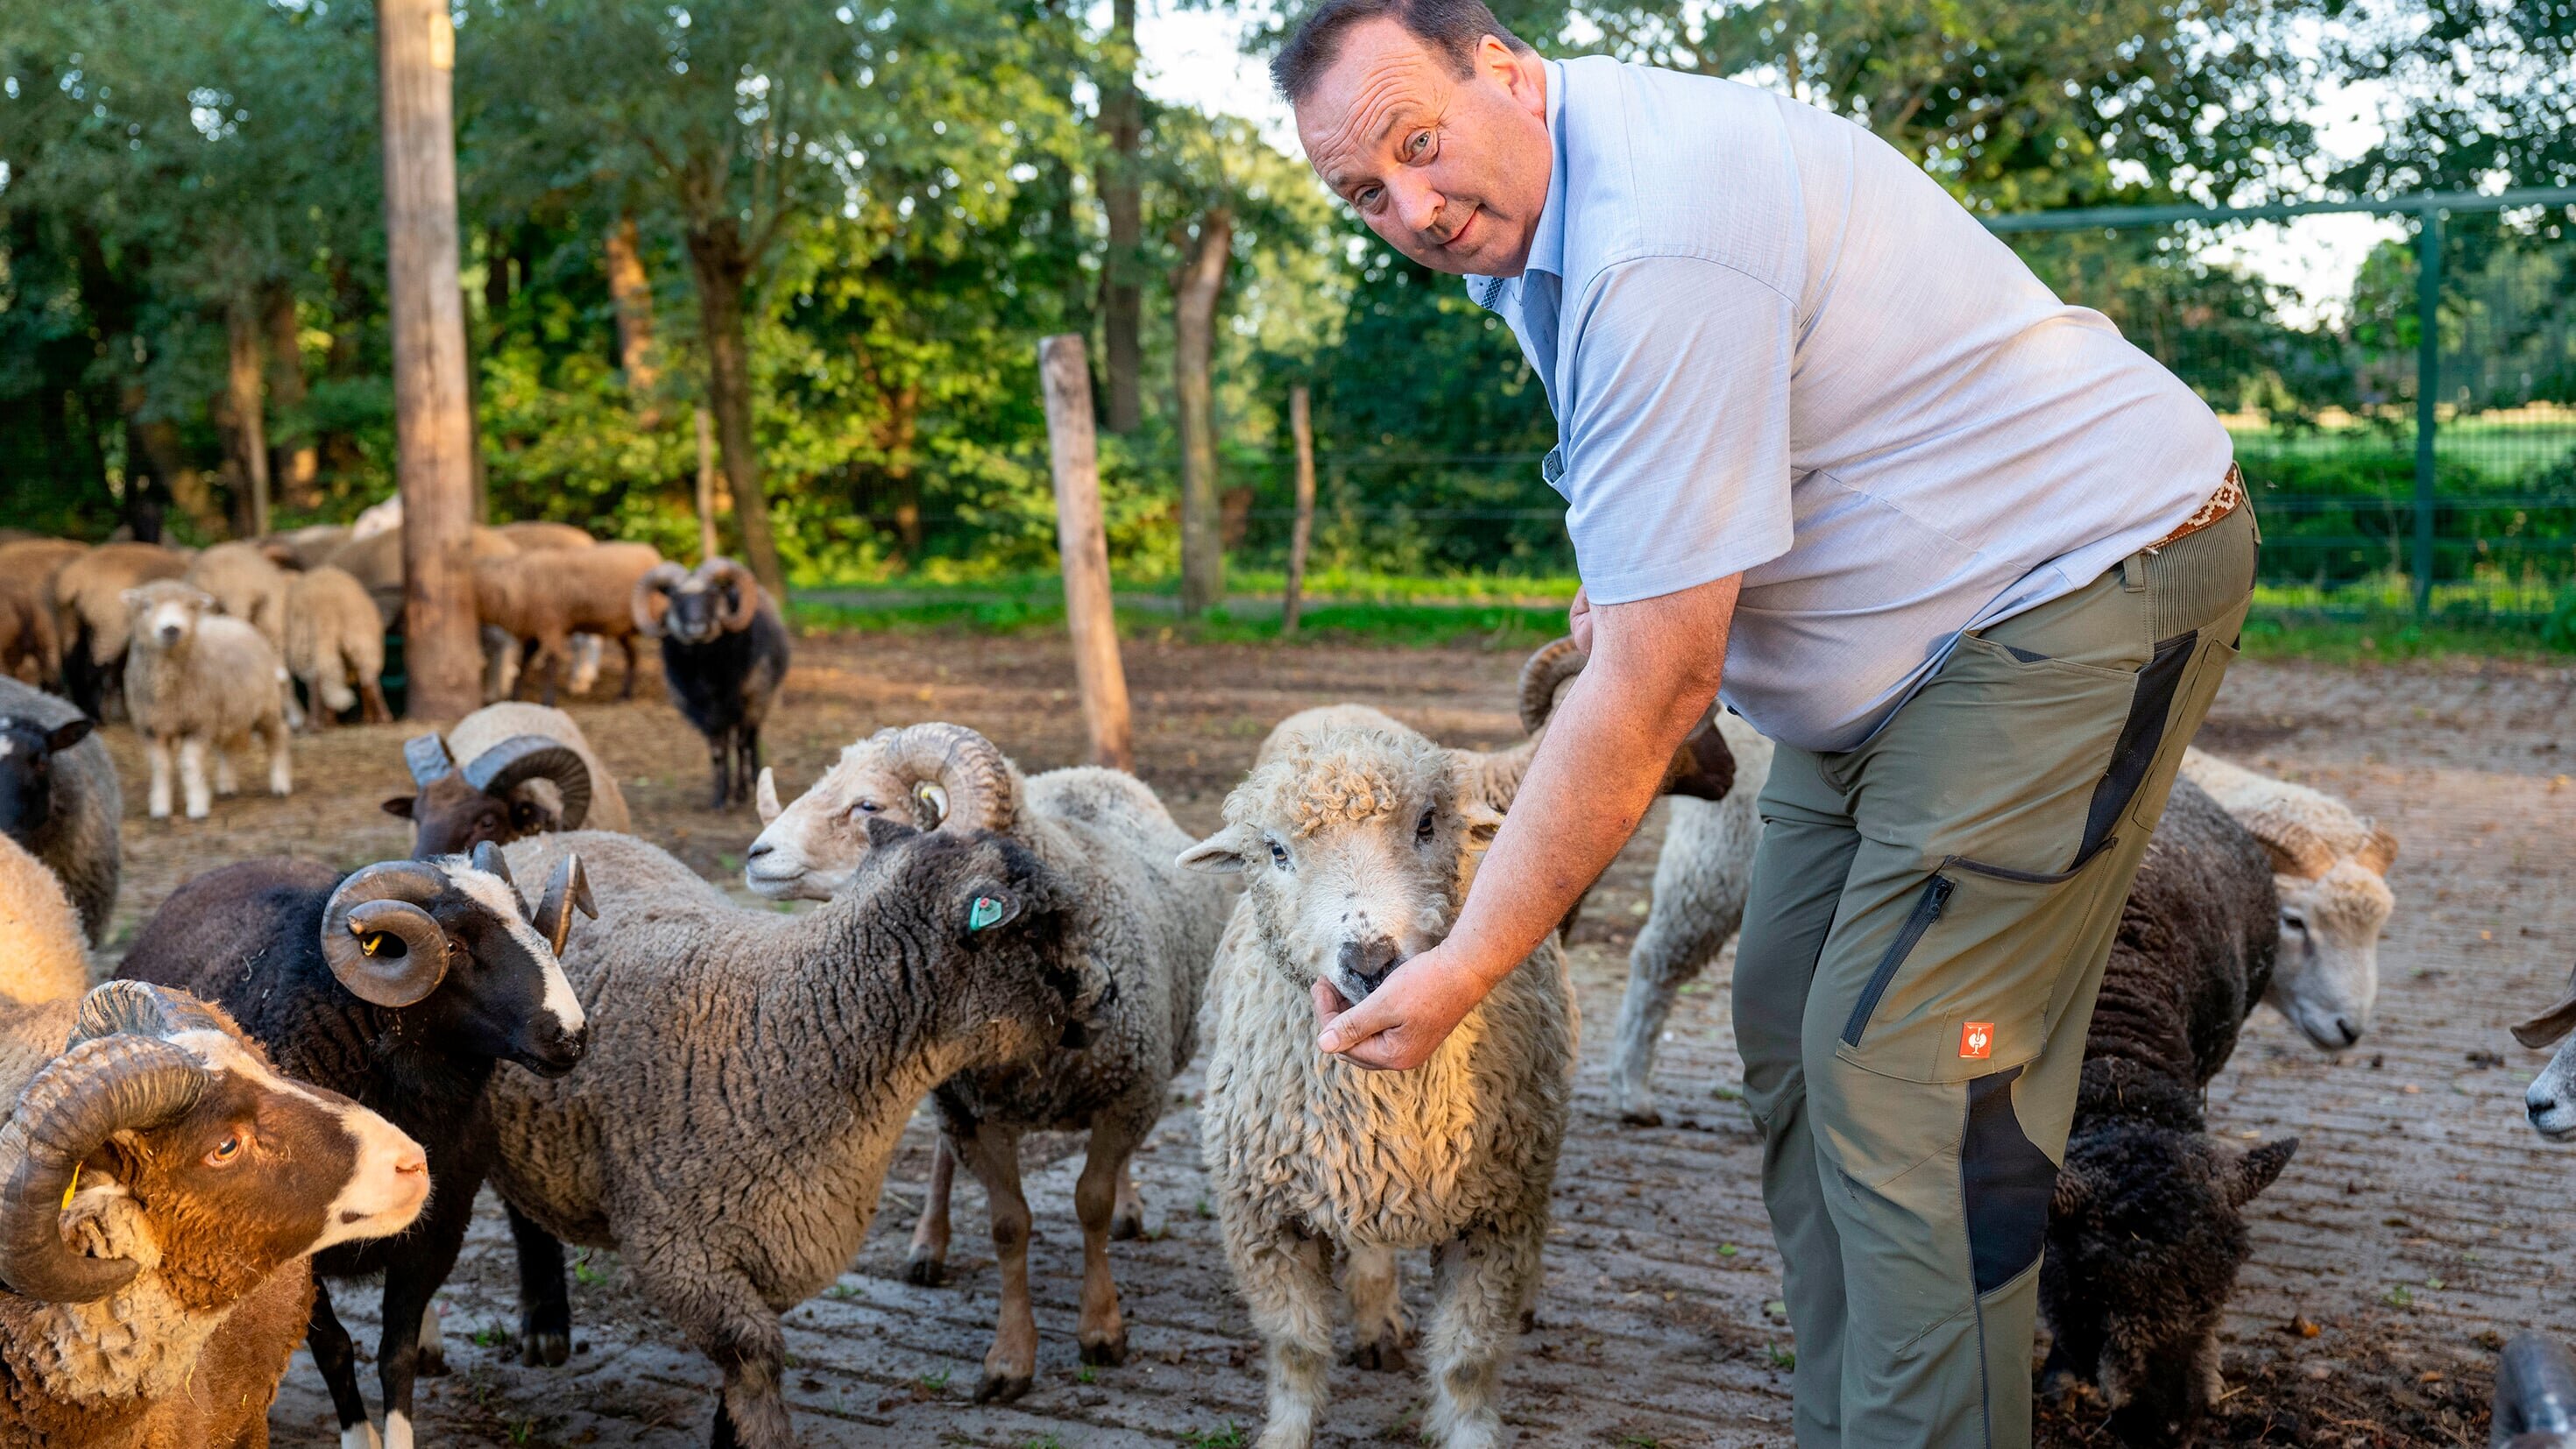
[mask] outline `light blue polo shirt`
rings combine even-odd
[[[1470,278],[1470,296],[1511,324],[1559,422],[1559,442],[1543,471],[1568,504],[1567,525],[1590,597],[1604,604],[1647,598],[1743,573],[1721,697],[1766,735],[1809,750],[1843,751],[1866,739],[1943,660],[1961,634],[2074,591],[2178,525],[2221,484],[2233,449],[2211,409],[2097,312],[2061,303],[2019,259],[1922,171],[1861,126],[1794,100],[1735,82],[1586,57],[1546,65],[1554,169],[1525,273],[1516,279]]]

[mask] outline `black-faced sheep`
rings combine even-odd
[[[364,723],[390,722],[392,715],[380,686],[385,651],[383,626],[367,591],[351,574],[326,564],[294,576],[287,591],[283,658],[290,673],[305,686],[315,728],[329,727],[338,713],[360,705]]]
[[[759,733],[787,672],[791,648],[785,625],[746,567],[718,556],[690,572],[673,563],[659,563],[637,580],[630,605],[639,632],[659,639],[665,685],[675,705],[709,744],[713,781],[711,808],[721,809],[748,801],[761,768]]]
[[[79,911],[88,938],[94,945],[105,939],[120,885],[122,796],[114,765],[88,717],[67,702],[0,677],[0,830],[40,858],[61,879]]]
[[[0,1443],[42,1449],[180,1445],[246,1449],[267,1444],[267,1412],[310,1310],[309,1255],[333,1245],[400,1231],[416,1217],[429,1188],[420,1148],[370,1110],[281,1074],[222,1012],[185,995],[133,983],[112,983],[41,1014],[53,1053],[24,1084],[6,1082],[16,1111],[0,1129],[0,1288]]]
[[[1408,730],[1348,728],[1295,737],[1227,797],[1224,829],[1182,856],[1183,865],[1247,877],[1210,978],[1211,1041],[1202,1118],[1203,1149],[1232,1273],[1268,1346],[1269,1412],[1261,1449],[1304,1449],[1313,1442],[1332,1349],[1333,1256],[1345,1254],[1357,1358],[1392,1367],[1408,1337],[1397,1290],[1396,1252],[1432,1248],[1438,1295],[1428,1341],[1431,1405],[1422,1432],[1445,1449],[1483,1449],[1501,1436],[1496,1389],[1500,1367],[1538,1288],[1550,1190],[1570,1099],[1577,1017],[1561,948],[1553,936],[1508,975],[1419,1070],[1375,1073],[1316,1051],[1312,987],[1324,980],[1349,1001],[1363,999],[1401,962],[1441,941],[1467,893],[1476,861],[1501,821],[1453,755]]]
[[[573,1069],[586,1044],[586,1019],[556,956],[575,906],[586,898],[578,860],[564,856],[536,906],[522,899],[494,847],[486,845],[473,858],[380,863],[343,877],[318,863],[280,858],[243,862],[196,877],[179,888],[140,930],[119,974],[189,991],[230,1011],[285,1071],[373,1107],[426,1148],[435,1194],[417,1229],[400,1238],[332,1248],[314,1262],[321,1279],[383,1278],[383,1332],[377,1357],[388,1449],[408,1449],[424,1318],[455,1260],[495,1146],[483,1108],[485,1088],[504,1059],[551,1077]],[[344,1443],[372,1439],[351,1343],[321,1283],[310,1302],[312,1350],[337,1406]]]
[[[283,797],[292,792],[289,736],[278,683],[283,666],[265,638],[249,623],[212,612],[215,602],[200,590],[176,580],[162,580],[126,591],[130,623],[125,679],[127,708],[146,745],[152,771],[148,804],[150,818],[165,819],[171,814],[171,764],[175,748],[187,819],[203,819],[211,810],[205,763],[213,753],[215,793],[234,793],[233,753],[256,734],[268,747],[270,793]]]
[[[2369,1027],[2377,986],[2377,949],[2395,900],[2384,879],[2399,850],[2395,837],[2342,802],[2311,788],[2264,776],[2193,749],[2187,752],[2180,769],[2249,831],[2271,856],[2279,899],[2280,952],[2266,999],[2319,1047],[2338,1052],[2356,1043]]]
[[[58,688],[61,677],[61,641],[52,604],[53,577],[64,565],[88,551],[86,545],[71,540],[36,538],[0,544],[0,676],[12,676],[31,663],[38,686]]]
[[[963,1161],[987,1190],[1003,1282],[1000,1319],[977,1392],[980,1398],[1015,1399],[1032,1383],[1037,1339],[1025,1272],[1030,1216],[1018,1182],[1018,1142],[1029,1130],[1085,1130],[1091,1138],[1075,1197],[1085,1245],[1085,1281],[1077,1339],[1086,1362],[1117,1363],[1125,1356],[1125,1332],[1107,1254],[1110,1238],[1142,1232],[1142,1210],[1129,1177],[1128,1160],[1167,1102],[1169,1081],[1193,1055],[1201,987],[1226,912],[1223,886],[1175,869],[1173,857],[1191,843],[1147,786],[1125,773],[1085,766],[1026,778],[987,738],[960,725],[926,724],[883,731],[846,749],[834,768],[787,811],[776,810],[774,784],[763,792],[764,829],[746,862],[746,878],[764,896],[832,896],[864,860],[869,819],[955,831],[990,830],[1023,842],[1065,884],[1070,900],[1064,930],[1089,964],[1074,1033],[1036,1053],[956,1076],[936,1093],[944,1129],[928,1201],[914,1237],[910,1272],[916,1282],[935,1282],[943,1275],[949,1234],[948,1189],[955,1161]]]
[[[632,699],[639,664],[632,602],[637,582],[662,559],[653,547],[638,543],[602,543],[586,549],[546,550],[475,562],[476,604],[481,621],[526,644],[527,653],[514,687],[523,690],[529,677],[546,665],[545,704],[552,705],[571,662],[567,641],[578,631],[617,641],[625,652],[626,678],[619,698]]]
[[[2063,1388],[2068,1377],[2096,1385],[2112,1409],[2113,1430],[2131,1442],[2163,1442],[2193,1423],[2219,1393],[2218,1323],[2249,1247],[2243,1208],[2281,1172],[2298,1145],[2292,1138],[2243,1149],[2208,1136],[2202,1111],[2206,1085],[2231,1055],[2241,1024],[2267,988],[2278,934],[2270,864],[2261,846],[2201,789],[2179,778],[2126,901],[2089,1028],[2074,1119],[2050,1206],[2039,1292],[2054,1338],[2042,1382]]]
[[[623,833],[632,828],[627,808],[613,775],[599,760],[576,723],[559,709],[504,701],[476,711],[453,727],[443,741],[437,734],[418,736],[406,743],[405,760],[416,787],[413,795],[391,797],[380,805],[385,812],[415,822],[414,858],[463,853],[486,841],[502,844],[542,832],[587,828]]]
[[[533,877],[576,850],[588,870],[601,915],[575,927],[564,959],[590,1014],[593,1044],[582,1069],[556,1082],[503,1073],[489,1090],[501,1151],[492,1176],[519,1233],[527,1348],[561,1344],[569,1326],[558,1239],[619,1250],[637,1289],[723,1371],[715,1443],[781,1449],[794,1439],[783,1398],[781,1313],[833,1282],[865,1237],[892,1153],[917,1101],[936,1083],[985,1063],[1026,1060],[1062,1039],[1087,968],[1065,936],[1071,895],[1025,846],[994,834],[922,834],[880,820],[860,875],[821,909],[794,915],[740,909],[669,854],[629,837],[583,832],[522,840],[507,851],[513,870]]]
[[[101,545],[63,563],[54,577],[51,597],[62,656],[62,678],[68,696],[94,719],[103,720],[107,697],[121,685],[130,627],[124,591],[149,582],[180,577],[188,567],[188,556],[160,545],[124,542]]]

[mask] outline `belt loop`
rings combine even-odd
[[[2145,553],[2132,553],[2122,560],[2123,587],[2126,591],[2132,593],[2144,593],[2147,587],[2145,560]]]

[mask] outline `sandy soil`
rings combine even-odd
[[[2252,1140],[2297,1134],[2303,1147],[2279,1184],[2251,1208],[2257,1247],[2228,1321],[2228,1397],[2210,1440],[2358,1446],[2483,1443],[2493,1350],[2525,1324],[2576,1334],[2568,1279],[2570,1151],[2541,1144],[2524,1126],[2518,1094],[2537,1063],[2502,1028],[2552,998],[2576,952],[2574,674],[2509,666],[2355,670],[2247,663],[2231,679],[2202,743],[2339,793],[2396,828],[2403,842],[2377,1027],[2359,1049],[2328,1059],[2263,1010],[2210,1095],[2214,1128]],[[1658,1076],[1671,1121],[1656,1130],[1621,1127],[1606,1111],[1604,1050],[1662,824],[1654,820],[1589,905],[1572,959],[1590,1030],[1538,1318],[1506,1380],[1508,1412],[1525,1445],[1783,1445],[1794,1339],[1778,1314],[1778,1268],[1755,1187],[1759,1145],[1738,1103],[1722,962],[1683,996]],[[925,1127],[915,1122],[866,1249],[833,1289],[789,1315],[790,1393],[808,1443],[861,1446],[1223,1446],[1249,1443],[1262,1416],[1258,1342],[1227,1281],[1196,1162],[1192,1080],[1140,1160],[1153,1234],[1114,1250],[1135,1353],[1121,1369],[1078,1370],[1072,1338],[1077,1267],[1069,1140],[1032,1144],[1041,1374],[1033,1394],[1007,1409],[969,1403],[996,1298],[978,1193],[961,1181],[953,1284],[915,1289],[898,1272],[927,1160]],[[443,1296],[453,1374],[421,1386],[422,1443],[678,1445],[705,1442],[715,1373],[631,1292],[612,1254],[590,1256],[574,1289],[579,1352],[559,1371],[517,1367],[513,1267],[498,1209],[487,1195],[463,1264]],[[1508,740],[1515,657],[1476,650],[1217,649],[1149,639],[1129,645],[1141,769],[1189,828],[1205,828],[1271,722],[1311,702],[1364,699],[1457,744]],[[879,725],[945,717],[984,728],[1033,770],[1076,761],[1082,745],[1066,653],[1055,640],[906,637],[805,640],[770,750],[789,792],[810,782],[841,744]],[[399,727],[341,731],[297,746],[298,794],[226,800],[204,825],[130,825],[125,928],[190,873],[280,849],[348,865],[401,852],[407,832],[374,806],[402,788]],[[733,882],[754,819],[702,810],[703,749],[648,683],[642,701],[572,706],[626,786],[641,829],[716,880]],[[1409,1441],[1419,1410],[1413,1378],[1343,1368],[1324,1444]],[[273,1418],[281,1447],[337,1443],[320,1380],[300,1354]],[[2043,1438],[2062,1445],[2103,1441],[2098,1418],[2079,1404],[2045,1414]],[[373,1337],[372,1292],[339,1295],[362,1342]],[[121,728],[110,741],[130,773],[140,760]]]

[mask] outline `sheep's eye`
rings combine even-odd
[[[2308,925],[2302,916],[2285,913],[2282,918],[2283,925],[2304,935],[2308,932]]]
[[[236,1132],[226,1135],[206,1156],[205,1161],[208,1166],[220,1167],[228,1165],[238,1158],[245,1142],[244,1133]]]
[[[852,811],[853,815],[873,815],[881,812],[883,807],[878,803],[872,800],[862,799],[855,804]]]
[[[1434,813],[1426,808],[1416,826],[1415,837],[1418,844],[1429,843],[1433,837],[1435,829]]]
[[[1274,840],[1266,842],[1273,862],[1278,868],[1287,869],[1290,863],[1290,857],[1284,846]]]

